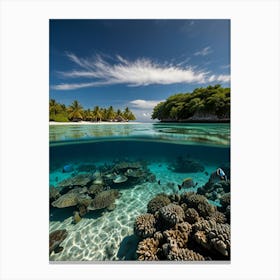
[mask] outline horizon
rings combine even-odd
[[[196,88],[211,85],[220,84],[224,87],[230,87],[230,20],[190,20],[50,20],[50,98],[67,106],[77,99],[85,109],[91,109],[95,106],[106,107],[112,106],[116,109],[123,110],[126,106],[133,112],[138,122],[154,122],[150,118],[154,106],[171,95],[178,93],[190,93]]]

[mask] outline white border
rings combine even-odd
[[[123,279],[253,279],[279,279],[279,169],[279,33],[279,1],[273,1],[122,1],[8,1],[1,1],[1,164],[1,216],[0,273],[1,279]],[[50,265],[48,261],[48,174],[48,18],[222,18],[231,19],[232,73],[232,174],[232,260],[230,265],[192,265],[132,265],[119,264],[111,265]]]

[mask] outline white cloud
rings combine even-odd
[[[230,75],[213,75],[209,77],[208,81],[211,82],[229,82],[230,80]]]
[[[221,67],[219,68],[226,69],[230,68],[230,64],[226,65],[219,66]]]
[[[201,50],[194,53],[195,56],[205,56],[213,52],[210,46],[208,46],[206,47]]]
[[[114,60],[111,57],[107,56],[105,61],[105,56],[97,55],[92,58],[80,58],[71,53],[66,53],[68,58],[80,68],[67,72],[58,72],[65,78],[72,78],[86,79],[90,80],[89,82],[69,83],[63,83],[51,86],[51,88],[57,90],[72,90],[82,88],[109,85],[124,84],[128,86],[146,86],[154,84],[167,85],[178,83],[192,83],[201,84],[209,82],[209,72],[200,70],[194,70],[198,67],[188,66],[182,66],[188,60],[178,63],[169,63],[165,62],[161,64],[146,58],[139,58],[133,61],[129,61],[118,54]],[[213,75],[210,77],[218,77],[220,76]],[[204,49],[204,53],[209,51]],[[214,81],[216,79],[210,78]]]
[[[142,109],[152,109],[160,102],[165,101],[163,100],[141,100],[140,99],[136,100],[130,101],[130,104],[133,106],[131,107]]]

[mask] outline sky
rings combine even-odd
[[[112,105],[115,109],[129,107],[135,115],[138,121],[151,121],[151,112],[156,104],[177,93],[191,93],[195,88],[218,84],[226,87],[230,87],[230,20],[197,20],[190,19],[186,20],[50,20],[50,98],[68,106],[75,100],[79,101],[85,109],[93,109],[94,106],[107,107]]]

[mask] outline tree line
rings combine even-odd
[[[197,119],[202,118],[206,116],[215,116],[219,119],[229,120],[230,116],[230,88],[224,88],[220,85],[213,86],[209,86],[205,88],[199,88],[195,89],[192,93],[181,93],[173,95],[167,98],[167,100],[158,104],[154,107],[152,115],[152,119],[158,119],[162,121],[181,121],[196,117]]]
[[[127,106],[123,111],[119,109],[115,110],[112,105],[107,108],[103,108],[96,106],[92,109],[84,109],[82,105],[75,99],[69,107],[64,104],[58,103],[55,99],[51,99],[49,103],[49,120],[58,122],[81,121],[120,121],[118,122],[125,121],[134,120],[136,119],[133,113],[132,113]]]

